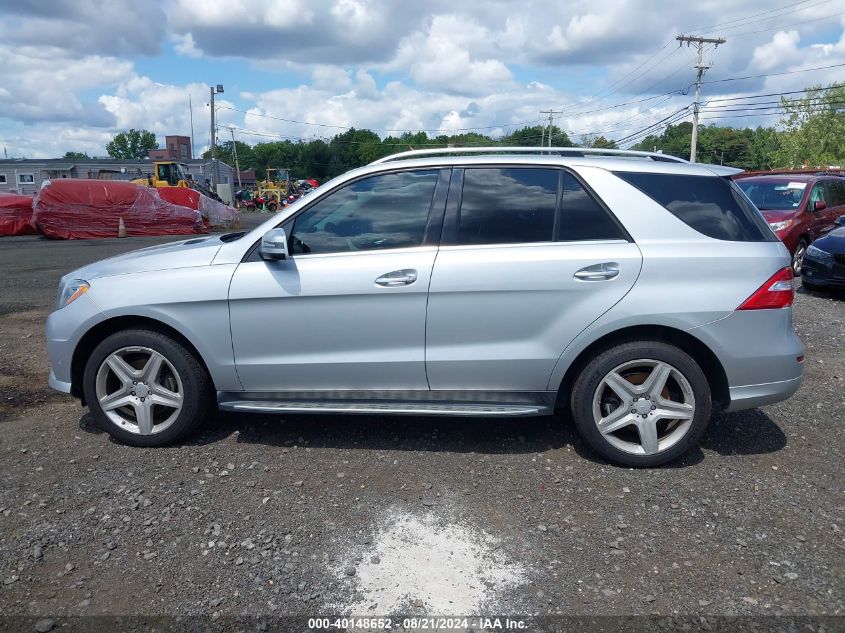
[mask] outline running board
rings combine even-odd
[[[523,405],[485,404],[462,404],[382,402],[375,403],[359,402],[309,402],[246,400],[230,400],[219,403],[219,408],[226,411],[274,413],[341,414],[373,414],[398,415],[443,416],[482,417],[514,417],[547,415],[552,412],[546,407]]]

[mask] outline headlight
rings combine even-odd
[[[829,262],[833,260],[833,256],[829,253],[814,245],[810,245],[806,251],[806,255],[823,262]]]
[[[60,309],[71,303],[81,296],[90,289],[90,285],[87,281],[80,279],[73,279],[61,284],[58,291],[56,309]]]
[[[775,232],[785,229],[792,224],[792,220],[781,221],[777,222],[769,223],[770,228]]]

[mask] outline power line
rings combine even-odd
[[[746,31],[737,33],[730,33],[731,36],[738,36],[755,34],[790,28],[801,25],[825,20],[843,15],[842,12],[816,18],[810,19],[799,22],[794,22],[773,27],[750,31]]]
[[[740,112],[748,112],[762,110],[777,110],[786,111],[792,108],[800,107],[800,105],[793,105],[795,106],[769,105],[771,106],[737,108],[709,109],[705,109],[709,113]],[[832,102],[818,102],[806,104],[811,107],[845,105],[845,101],[836,101]]]
[[[694,29],[695,31],[708,33],[712,31],[708,30],[722,27],[739,22],[743,22],[750,19],[771,13],[773,13],[792,8],[806,3],[813,0],[802,0],[802,1],[784,6],[776,9],[772,9],[749,15],[724,22],[705,26]],[[726,27],[730,29],[734,27]],[[803,7],[801,10],[808,7]]]
[[[744,18],[733,20],[734,24],[730,26],[725,26],[731,22],[722,23],[724,25],[712,25],[706,29],[714,29],[718,28],[721,32],[728,31],[747,26],[753,23],[765,22],[769,20],[773,20],[794,13],[798,13],[814,7],[829,3],[832,0],[823,0],[807,5],[810,0],[806,0],[778,9],[774,9],[747,16]],[[777,15],[770,15],[762,20],[752,20],[760,16],[777,13]],[[709,34],[714,31],[699,29]],[[739,35],[739,33],[731,33],[731,35]]]
[[[796,105],[821,106],[822,105],[837,105],[842,102],[836,101],[827,101],[822,98],[802,100],[800,104],[790,104],[784,105],[779,101],[760,102],[744,104],[728,104],[717,106],[703,106],[703,109],[710,111],[717,111],[726,112],[731,111],[758,110],[767,109],[796,107]]]
[[[657,127],[675,117],[684,113],[684,114],[693,106],[687,105],[664,118],[634,133],[622,138],[618,139],[617,143],[625,142],[631,138],[651,129]]]
[[[668,127],[685,119],[689,115],[688,108],[670,118],[642,129],[617,141],[619,145],[625,144],[629,147],[647,137],[659,133]]]
[[[845,84],[836,84],[827,87],[809,88],[800,90],[771,93],[724,98],[715,98],[708,101],[705,103],[710,103],[728,101],[733,101],[766,97],[775,96],[783,96],[795,94],[799,94],[831,90],[839,88],[845,87]]]
[[[744,80],[749,79],[788,75],[840,67],[845,66],[845,63],[839,63],[830,65],[792,71],[788,71],[748,76],[729,78],[719,79],[702,82],[704,84],[710,84]]]

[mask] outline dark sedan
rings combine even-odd
[[[801,271],[802,282],[805,288],[810,290],[822,287],[836,287],[845,289],[845,216],[840,216],[836,222],[837,228],[825,236],[814,241],[806,250]]]

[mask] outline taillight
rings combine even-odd
[[[763,284],[736,309],[741,310],[776,309],[792,306],[794,300],[793,273],[791,267],[784,267]]]

